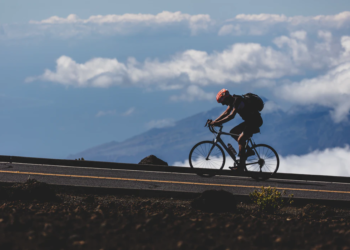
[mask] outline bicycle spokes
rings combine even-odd
[[[267,178],[276,172],[279,166],[279,158],[275,150],[271,147],[267,145],[261,144],[260,145],[256,145],[253,149],[256,153],[252,156],[248,157],[247,161],[246,162],[246,170],[250,172],[260,173],[261,174],[265,175],[265,180],[267,176]],[[263,180],[263,177],[259,178]]]
[[[214,144],[213,144],[207,155],[206,160],[209,160],[209,157],[212,151],[216,145]]]
[[[211,141],[204,141],[195,145],[190,152],[189,161],[191,168],[195,168],[202,172],[197,173],[204,176],[205,176],[205,172],[202,171],[206,169],[215,170],[219,170],[223,168],[225,163],[225,156],[223,151],[221,147]],[[213,174],[207,174],[206,176],[213,176]]]

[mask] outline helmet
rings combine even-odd
[[[218,103],[222,103],[226,98],[227,97],[230,95],[228,90],[227,89],[223,89],[219,91],[216,97],[216,99]]]

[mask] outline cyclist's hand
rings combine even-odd
[[[213,121],[210,119],[208,119],[205,125],[205,127],[208,126],[210,126],[210,123]]]
[[[218,126],[218,123],[217,125],[215,121],[212,121],[207,125],[212,126]]]

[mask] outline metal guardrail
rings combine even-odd
[[[0,162],[23,163],[49,165],[76,166],[75,167],[99,168],[118,169],[133,170],[148,171],[169,172],[178,173],[196,173],[199,171],[191,168],[171,166],[147,165],[143,165],[124,163],[104,162],[96,161],[88,161],[70,160],[60,159],[38,158],[31,157],[9,156],[0,156]],[[314,175],[298,174],[276,173],[272,179],[283,179],[294,180],[315,181],[336,182],[343,183],[350,183],[350,177],[332,176]],[[248,173],[237,173],[233,171],[229,170],[222,170],[218,175],[231,176],[244,176],[249,177]],[[207,173],[216,172],[216,170],[206,170]]]

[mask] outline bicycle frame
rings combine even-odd
[[[217,143],[220,143],[221,145],[230,156],[237,165],[238,163],[236,157],[228,148],[225,144],[221,138],[221,134],[222,135],[239,136],[239,134],[228,133],[226,132],[222,132],[223,126],[219,126],[220,128],[218,133],[212,126],[208,126],[210,131],[214,134],[216,134],[212,148],[210,149],[206,158],[208,160],[211,152]],[[255,152],[259,159],[260,159],[260,156],[254,147],[256,144],[252,139],[251,137],[247,140],[245,148],[246,147],[247,147],[249,143]],[[248,165],[257,164],[255,163],[249,163]]]

